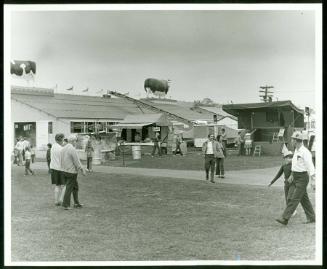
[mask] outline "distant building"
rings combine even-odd
[[[258,103],[233,104],[223,105],[222,109],[226,112],[238,118],[238,129],[246,129],[247,131],[252,133],[254,143],[262,146],[264,153],[271,154],[279,154],[279,145],[285,142],[287,144],[289,143],[292,134],[295,129],[304,129],[304,111],[298,108],[290,101],[276,101],[278,102]]]
[[[128,114],[138,114],[143,112],[135,105],[118,98],[112,98],[96,97],[62,94],[55,94],[53,90],[42,88],[32,88],[12,86],[11,91],[11,110],[12,132],[13,144],[21,136],[26,137],[35,146],[37,150],[36,154],[43,156],[47,147],[47,143],[53,143],[55,134],[58,133],[63,133],[67,136],[71,134],[107,133],[111,132],[114,125],[123,120]]]

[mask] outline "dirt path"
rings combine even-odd
[[[196,180],[204,180],[205,176],[204,171],[178,170],[162,169],[142,168],[122,167],[100,166],[94,166],[94,172],[106,173],[113,174],[125,174],[138,175],[163,177],[178,178]],[[278,171],[278,167],[272,167],[274,168],[254,169],[234,171],[227,171],[224,179],[219,178],[215,178],[216,182],[231,184],[239,184],[252,185],[267,186],[272,179]],[[33,169],[47,169],[47,166],[45,162],[38,162],[33,164]],[[282,177],[274,183],[273,187],[279,186],[283,186],[284,177]]]

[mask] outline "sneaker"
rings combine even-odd
[[[63,207],[64,210],[71,210],[73,208],[67,207]]]
[[[81,203],[77,204],[74,204],[74,208],[82,208],[83,206],[83,204],[79,204]]]
[[[61,206],[61,204],[62,203],[59,202],[55,203],[55,206]]]
[[[219,177],[224,178],[226,177],[223,175]]]

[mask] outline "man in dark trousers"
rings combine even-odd
[[[84,177],[86,174],[85,170],[80,161],[76,150],[75,148],[77,140],[77,136],[71,135],[68,139],[68,143],[62,148],[61,153],[61,162],[62,172],[64,179],[66,183],[66,188],[64,196],[62,205],[65,210],[71,209],[70,208],[71,193],[73,193],[74,205],[75,208],[81,208],[82,206],[79,201],[78,194],[78,190],[79,190],[77,178],[79,169],[81,170]]]
[[[215,164],[216,158],[220,157],[218,155],[219,148],[218,150],[218,145],[217,141],[214,140],[214,136],[213,134],[209,134],[208,137],[209,139],[205,142],[204,142],[202,147],[202,151],[205,157],[205,164],[206,180],[209,180],[209,170],[210,172],[210,181],[213,183],[215,183],[214,178],[215,168]]]
[[[155,136],[153,139],[154,147],[153,145],[152,157],[154,157],[156,150],[157,148],[158,150],[158,155],[161,156],[161,149],[159,144],[160,142],[160,135],[158,131],[157,133],[156,131]]]
[[[289,220],[296,209],[299,203],[301,203],[307,218],[306,224],[315,222],[315,213],[307,193],[307,186],[309,182],[309,176],[314,180],[315,172],[314,166],[312,161],[312,157],[310,152],[303,144],[303,137],[301,133],[297,131],[291,136],[295,144],[295,149],[294,154],[292,160],[292,168],[293,180],[291,186],[290,184],[287,200],[287,205],[281,217],[275,220],[283,225],[287,225]]]

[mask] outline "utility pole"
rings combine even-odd
[[[259,96],[262,97],[262,101],[267,102],[271,101],[273,96],[272,94],[274,93],[267,90],[275,87],[271,86],[267,86],[268,85],[264,86],[260,86],[261,89],[264,89],[259,91],[261,93],[262,93],[264,94]]]

